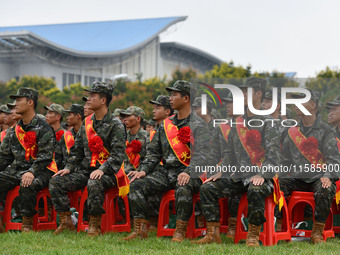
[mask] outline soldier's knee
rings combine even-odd
[[[189,188],[188,185],[180,186],[178,185],[175,190],[175,195],[176,197],[187,196],[191,196],[191,193]]]
[[[91,189],[101,184],[101,180],[99,179],[89,179],[87,183],[87,188],[90,189]]]
[[[215,189],[216,191],[216,189],[214,185],[212,184],[214,183],[209,182],[207,183],[206,183],[200,186],[200,194],[205,195],[203,194],[208,194],[212,192],[216,193]]]

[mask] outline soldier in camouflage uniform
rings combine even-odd
[[[8,128],[2,131],[1,131],[0,135],[1,133],[0,145],[2,141],[7,133],[9,128],[13,126],[15,123],[15,121],[13,121],[12,116],[11,109],[9,109],[7,105],[2,109],[2,113],[4,113],[4,119],[3,117],[4,124],[8,126]]]
[[[87,185],[89,214],[90,218],[88,235],[93,236],[101,234],[101,217],[105,212],[103,208],[104,198],[104,191],[113,187],[117,184],[115,174],[117,174],[121,167],[125,156],[126,142],[126,135],[124,127],[120,120],[113,117],[109,110],[109,104],[112,99],[113,87],[103,82],[96,82],[92,84],[90,89],[84,90],[90,93],[87,102],[89,107],[96,113],[84,121],[93,122],[92,126],[96,135],[92,137],[88,140],[88,133],[91,129],[91,126],[82,126],[76,136],[75,143],[70,152],[65,168],[57,173],[62,178],[64,177],[63,181],[57,181],[51,180],[50,189],[51,194],[54,198],[54,205],[57,198],[61,207],[55,206],[60,215],[61,211],[69,219],[64,222],[70,223],[70,218],[67,191],[72,190],[79,190]],[[109,154],[105,161],[99,164],[100,156],[93,158],[95,151],[93,146],[99,143],[93,140],[97,136],[102,140],[103,146]],[[87,161],[87,167],[83,169],[76,168],[85,157]],[[100,154],[105,154],[104,149],[101,148]]]
[[[124,111],[124,109],[116,108],[113,113],[113,116],[119,119],[123,122],[124,118],[125,117],[123,117],[119,114]]]
[[[16,186],[20,185],[19,195],[21,212],[23,216],[22,231],[27,232],[33,230],[33,216],[37,213],[35,209],[36,203],[36,193],[48,186],[48,183],[54,172],[48,169],[53,160],[53,153],[56,145],[55,136],[52,128],[47,123],[36,116],[35,110],[37,105],[38,95],[38,91],[30,88],[18,88],[17,94],[9,96],[16,100],[15,107],[16,112],[22,115],[22,119],[14,127],[10,129],[2,143],[0,149],[0,179],[0,194],[8,191],[12,189]],[[26,150],[32,149],[34,142],[38,148],[36,156],[34,151],[27,156]],[[2,170],[11,164],[11,173]]]
[[[333,198],[335,194],[336,188],[334,176],[328,169],[340,164],[340,155],[336,143],[335,135],[331,128],[321,121],[320,117],[317,112],[317,106],[319,102],[320,96],[319,92],[310,89],[311,95],[311,100],[302,105],[313,115],[304,115],[301,110],[296,107],[297,114],[301,119],[297,126],[289,129],[289,136],[286,136],[282,147],[282,155],[281,164],[284,166],[297,166],[298,171],[295,171],[288,176],[281,173],[280,178],[280,187],[286,198],[290,195],[292,191],[310,191],[314,192],[315,208],[313,229],[311,235],[311,239],[313,243],[319,243],[324,242],[323,237],[323,232],[326,220],[329,214]],[[300,136],[294,137],[292,131],[294,128],[300,132],[307,139],[300,141]],[[316,164],[320,164],[323,169],[318,169],[321,171],[310,171],[313,166],[317,169]],[[304,98],[305,94],[293,94],[292,98]],[[310,150],[306,151],[303,147],[304,144],[309,144]],[[312,149],[319,150],[318,156],[313,155]],[[316,139],[313,144],[308,143],[311,138]],[[322,159],[315,162],[315,157]]]
[[[171,92],[170,103],[173,109],[179,111],[174,116],[170,117],[166,129],[165,122],[161,123],[148,148],[146,157],[138,169],[140,172],[134,176],[131,180],[130,192],[129,196],[131,207],[131,212],[134,218],[134,232],[123,240],[131,240],[139,237],[147,239],[147,226],[149,221],[147,197],[175,189],[176,209],[177,219],[175,232],[172,241],[180,242],[185,238],[188,222],[193,210],[193,203],[192,198],[193,194],[197,193],[202,182],[199,178],[191,178],[190,173],[195,170],[195,165],[204,165],[207,160],[208,155],[206,146],[209,142],[209,132],[207,127],[203,120],[196,115],[191,109],[190,96],[190,88],[194,89],[193,85],[189,82],[185,81],[176,81],[172,87],[166,89]],[[190,155],[190,163],[187,167],[183,162],[187,162],[189,158],[187,153],[183,153],[178,156],[170,144],[179,140],[178,134],[174,125],[179,129],[188,130],[189,124],[195,141],[195,146],[194,153]],[[174,131],[176,132],[176,137],[170,141],[166,137]],[[155,171],[162,159],[164,168]],[[181,140],[182,145],[186,140]],[[169,122],[172,122],[171,126]]]
[[[4,119],[6,115],[7,110],[8,112],[8,107],[5,105],[1,105],[0,108],[0,129],[1,129],[0,131],[3,131],[7,129],[9,127],[7,126],[9,125],[5,124]]]
[[[134,106],[130,106],[119,114],[124,118],[124,122],[126,126],[129,130],[127,133],[127,151],[129,150],[129,146],[134,140],[141,142],[141,149],[137,153],[140,157],[138,162],[132,162],[136,159],[133,156],[126,155],[124,163],[125,173],[129,175],[130,171],[135,171],[139,165],[143,160],[146,154],[147,135],[147,131],[143,130],[141,127],[141,123],[145,117],[145,112],[140,107]]]
[[[236,124],[232,126],[228,136],[228,143],[225,138],[220,137],[220,147],[223,156],[222,167],[235,166],[237,170],[235,175],[229,173],[225,173],[222,179],[222,172],[219,172],[208,179],[200,188],[200,195],[203,213],[207,222],[207,235],[196,243],[200,244],[216,242],[221,243],[219,227],[220,227],[219,198],[226,196],[228,197],[240,194],[247,193],[248,205],[248,216],[249,228],[246,241],[247,246],[258,246],[261,226],[266,220],[264,215],[265,205],[265,200],[273,191],[273,185],[271,179],[274,176],[270,173],[263,173],[262,171],[241,173],[241,167],[253,167],[262,164],[262,166],[274,166],[279,164],[280,147],[279,134],[276,124],[273,128],[270,123],[263,121],[272,117],[268,116],[256,116],[248,110],[246,114],[242,116],[248,129],[247,133],[254,130],[261,135],[260,144],[253,145],[252,152],[259,151],[261,145],[264,154],[261,158],[261,161],[255,157],[251,158],[245,148],[238,133]],[[245,84],[240,86],[245,96],[245,103],[247,107],[247,88],[251,86],[252,90],[253,105],[255,109],[260,109],[265,90],[266,80],[255,77],[246,78]],[[260,127],[249,127],[248,122],[255,119],[261,120],[265,123]],[[248,141],[244,141],[247,147],[250,147]],[[217,154],[212,150],[213,155]],[[244,128],[242,121],[241,126]],[[259,125],[259,123],[253,125]]]
[[[336,137],[340,139],[340,96],[336,96],[333,102],[328,102],[326,108],[329,109],[328,122],[330,125],[334,126],[334,129]]]
[[[65,159],[63,156],[61,139],[65,131],[62,127],[61,123],[63,119],[63,111],[65,110],[61,105],[53,103],[49,106],[44,106],[44,109],[47,110],[46,117],[46,122],[51,125],[55,133],[57,142],[55,152],[55,160],[59,169],[63,169],[63,163]]]
[[[149,134],[150,132],[150,131],[154,130],[154,129],[156,126],[156,121],[155,121],[151,119],[147,122],[146,129],[146,130]]]
[[[80,164],[80,165],[75,168],[72,173],[68,174],[62,170],[55,174],[51,180],[50,179],[49,189],[51,196],[52,202],[60,218],[60,224],[54,233],[59,234],[67,229],[73,231],[75,230],[71,220],[70,203],[67,192],[80,190],[86,186],[90,172],[88,169],[89,162],[85,157]],[[74,146],[70,140],[74,141],[79,130],[81,129],[84,117],[84,108],[82,105],[72,104],[69,110],[65,110],[63,111],[69,115],[67,117],[68,123],[72,128],[71,130],[64,133],[61,139],[61,148],[64,160],[60,169],[64,169],[71,151],[73,150]],[[67,132],[71,132],[71,136],[67,133]]]

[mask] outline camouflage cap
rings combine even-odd
[[[202,103],[200,102],[202,102],[202,98],[200,97],[196,97],[192,105],[194,107],[201,107]],[[214,105],[212,101],[209,99],[211,98],[207,98],[207,104],[209,107],[213,107]]]
[[[7,103],[7,107],[12,110],[13,108],[14,110],[15,105],[15,101],[11,103]]]
[[[112,115],[116,117],[121,115],[119,114],[125,110],[118,108],[116,108],[113,113],[114,114]]]
[[[37,100],[38,100],[38,91],[34,89],[26,87],[22,87],[18,89],[17,94],[13,95],[10,95],[11,100],[12,99],[15,99],[21,97],[26,97],[30,99]]]
[[[82,99],[85,103],[86,102],[88,101],[88,97],[84,97],[86,96],[82,97]]]
[[[223,97],[220,99],[224,102],[228,103],[233,102],[233,97],[231,92],[229,92],[227,96],[228,97]]]
[[[340,104],[340,95],[336,96],[334,100],[331,102],[327,102],[327,105],[334,106],[332,105],[337,106],[339,106]]]
[[[271,100],[272,100],[273,96],[273,93],[271,88],[270,90],[266,91],[264,98]],[[279,92],[278,95],[278,100],[280,103],[281,96]]]
[[[52,104],[49,106],[44,106],[45,111],[46,110],[49,110],[57,113],[62,116],[64,111],[66,110],[61,106],[61,105],[53,103],[54,104]]]
[[[331,106],[328,102],[325,107],[327,110],[333,109],[332,108],[332,104]]]
[[[68,110],[64,110],[65,113],[74,113],[79,114],[83,116],[84,114],[84,106],[79,104],[72,104]]]
[[[171,108],[170,104],[170,100],[168,99],[171,97],[164,95],[160,95],[158,96],[157,96],[156,100],[154,100],[148,101],[152,104],[160,105],[161,106],[165,106]]]
[[[315,101],[313,102],[319,103],[320,98],[321,96],[319,92],[315,90],[307,89],[309,90],[311,94],[311,99],[309,100]],[[304,98],[307,96],[303,93],[292,93],[291,96],[293,98]]]
[[[258,88],[262,90],[265,90],[266,84],[267,86],[267,81],[265,79],[257,77],[250,77],[245,80],[244,84],[239,86],[241,88],[250,87],[254,88]]]
[[[156,125],[156,121],[152,119],[148,121],[147,124],[155,127]]]
[[[0,112],[6,113],[7,114],[11,113],[11,109],[9,109],[7,105],[1,105],[0,108]]]
[[[113,86],[104,82],[94,82],[89,89],[84,89],[84,91],[96,93],[102,93],[108,95],[112,95],[114,89]]]
[[[190,96],[190,91],[196,92],[196,87],[191,83],[187,81],[181,80],[177,80],[172,87],[167,87],[166,90],[171,92],[172,91],[183,92],[187,92]]]
[[[120,114],[123,118],[125,115],[133,115],[141,117],[143,120],[145,117],[145,112],[139,107],[135,106],[131,106],[129,107],[125,110],[120,113]]]

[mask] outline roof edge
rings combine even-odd
[[[154,34],[145,40],[131,47],[122,50],[106,52],[87,52],[74,50],[55,43],[44,38],[34,33],[29,31],[9,32],[0,32],[0,38],[7,35],[10,36],[17,36],[28,35],[41,42],[53,49],[73,56],[80,57],[95,57],[99,58],[104,57],[110,57],[119,55],[123,55],[125,53],[136,50],[143,47],[154,39],[161,33],[173,25],[179,22],[184,21],[189,17],[187,16],[179,16],[173,21],[168,24],[162,28]],[[169,16],[164,18],[170,18]]]

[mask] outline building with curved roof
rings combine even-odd
[[[222,63],[219,59],[207,53],[183,44],[172,42],[160,43],[160,34],[180,22],[185,21],[187,17],[168,17],[162,18],[93,22],[12,27],[0,27],[0,80],[6,81],[12,78],[19,78],[24,75],[36,75],[54,78],[58,87],[62,88],[71,84],[79,82],[87,86],[96,81],[108,80],[114,77],[127,77],[133,80],[137,74],[142,74],[142,78],[161,77],[166,74],[169,78],[176,67],[183,68],[191,67],[201,73],[211,69],[214,65]]]

